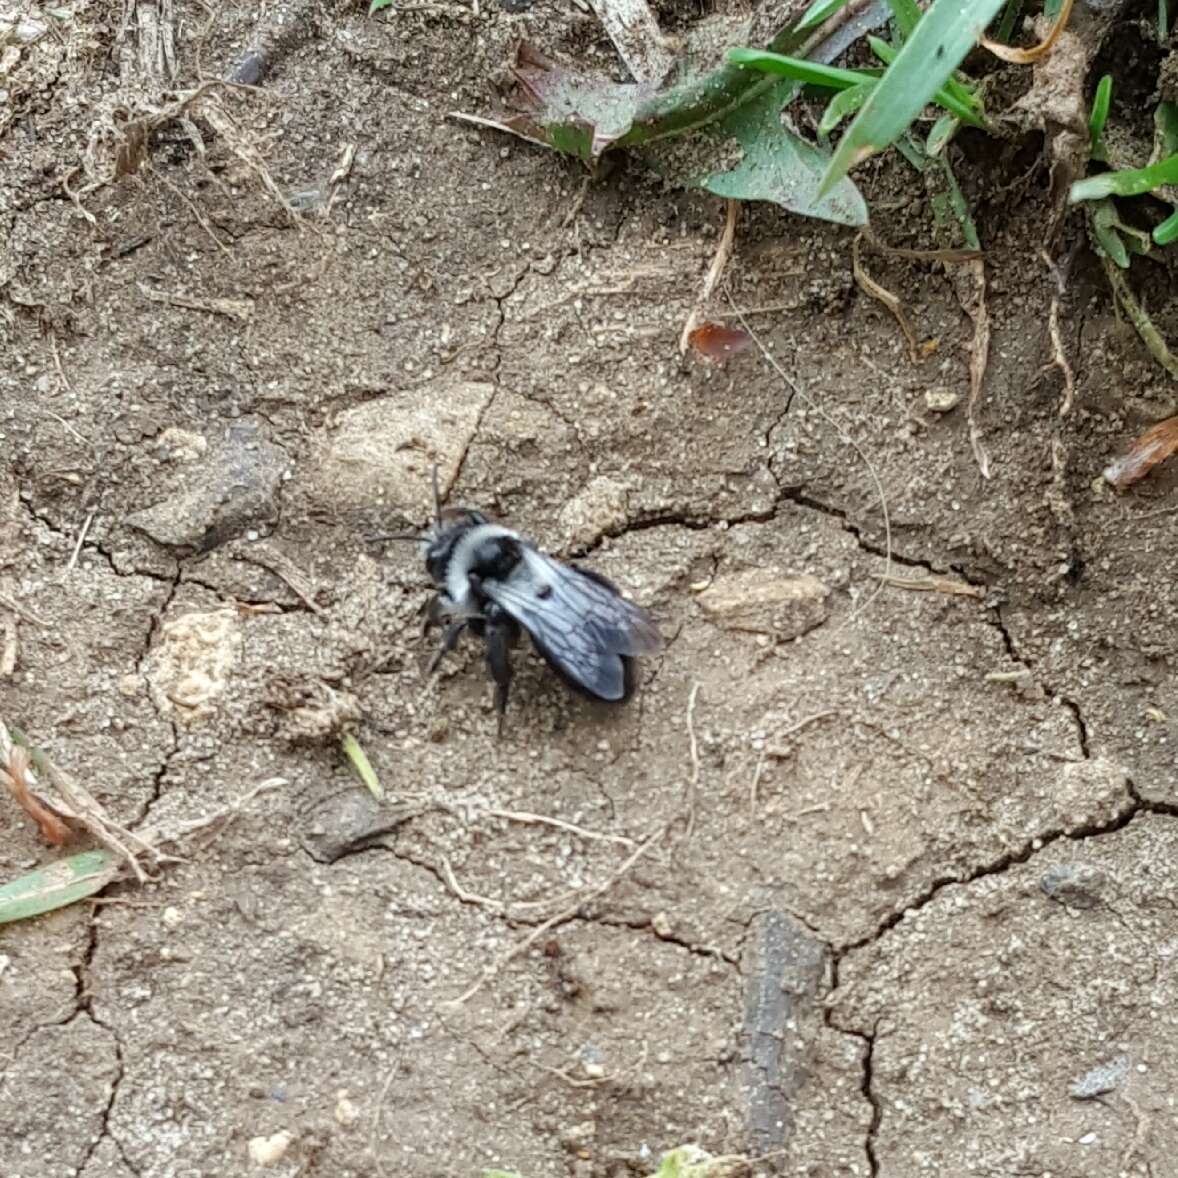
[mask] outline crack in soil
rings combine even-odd
[[[78,1016],[83,1016],[108,1033],[114,1045],[116,1068],[101,1116],[100,1133],[89,1145],[76,1171],[80,1175],[85,1172],[103,1139],[109,1138],[114,1145],[123,1163],[132,1174],[139,1174],[131,1164],[121,1142],[111,1129],[110,1120],[117,1097],[126,1074],[126,1067],[122,1041],[115,1027],[98,1016],[93,1007],[93,993],[91,982],[93,962],[98,946],[99,925],[93,913],[87,927],[87,939],[80,963],[73,967],[75,982],[75,1009],[72,1015],[64,1021],[63,1026],[72,1023]]]
[[[1083,760],[1091,759],[1089,726],[1077,701],[1057,690],[1050,684],[1035,675],[1034,666],[1030,659],[1021,653],[1003,616],[1000,603],[988,607],[991,614],[988,624],[999,630],[1008,658],[1024,669],[1045,693],[1064,707],[1072,717],[1076,730],[1077,741]]]
[[[571,919],[618,928],[624,928],[636,931],[649,931],[657,940],[680,948],[692,955],[711,961],[720,961],[736,969],[740,973],[740,958],[714,946],[703,945],[689,940],[670,931],[660,931],[655,928],[653,916],[637,917],[627,919],[602,916],[586,916],[579,914]]]
[[[1118,832],[1126,827],[1140,812],[1155,812],[1155,805],[1141,798],[1131,783],[1126,783],[1128,805],[1104,823],[1092,823],[1069,830],[1059,828],[1034,836],[1017,849],[1009,851],[990,863],[981,865],[960,876],[944,876],[935,880],[917,897],[889,915],[871,932],[855,940],[835,947],[835,960],[876,942],[903,920],[906,915],[920,911],[935,899],[944,888],[955,885],[967,886],[986,877],[1003,874],[1013,866],[1024,864],[1047,847],[1063,839],[1077,842]]]

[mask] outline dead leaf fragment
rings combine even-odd
[[[1102,473],[1105,480],[1117,490],[1124,490],[1144,477],[1157,465],[1171,456],[1178,448],[1178,416],[1173,416],[1160,422],[1134,440],[1127,453],[1109,464]]]
[[[733,356],[752,347],[753,343],[748,334],[742,330],[728,327],[712,322],[705,322],[688,332],[688,344],[695,353],[704,359],[716,363],[723,363]]]
[[[36,798],[32,793],[28,776],[31,760],[28,747],[13,744],[6,767],[0,770],[0,781],[9,791],[19,806],[37,823],[43,837],[51,846],[60,847],[68,841],[71,831],[61,818]]]

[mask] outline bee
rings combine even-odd
[[[625,702],[637,687],[637,657],[661,651],[664,642],[650,613],[624,598],[614,584],[596,572],[556,560],[513,531],[474,509],[441,507],[436,467],[433,473],[434,519],[431,527],[422,535],[397,534],[374,536],[373,540],[413,540],[421,545],[427,573],[437,591],[428,608],[426,628],[445,627],[441,644],[428,667],[431,675],[467,629],[484,643],[487,667],[495,686],[494,702],[501,727],[512,678],[510,651],[525,630],[538,653],[570,688],[586,697],[607,702]]]

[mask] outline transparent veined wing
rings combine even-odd
[[[550,665],[575,685],[604,700],[622,700],[627,692],[626,658],[657,652],[664,644],[648,612],[622,598],[608,582],[594,574],[565,565],[528,546],[522,546],[522,558],[508,578],[482,581],[481,590],[526,628]]]

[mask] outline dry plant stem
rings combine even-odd
[[[1062,418],[1068,415],[1074,403],[1075,385],[1074,374],[1064,349],[1059,322],[1060,314],[1060,298],[1065,292],[1064,278],[1059,268],[1053,261],[1046,250],[1040,250],[1039,254],[1055,282],[1057,290],[1052,299],[1049,315],[1048,331],[1052,346],[1052,361],[1040,371],[1047,372],[1053,366],[1060,370],[1064,383],[1064,390],[1058,414]]]
[[[288,558],[282,552],[252,544],[233,547],[232,554],[235,558],[257,565],[271,572],[282,580],[315,615],[324,616],[324,610],[313,600],[314,586],[307,576]]]
[[[1067,24],[1073,7],[1073,0],[1064,0],[1052,26],[1045,37],[1036,45],[1027,49],[1006,46],[983,35],[979,37],[980,44],[993,54],[1008,63],[1026,65],[1035,63],[1047,55],[1054,46]]]
[[[85,829],[100,843],[124,859],[140,883],[148,878],[139,864],[139,856],[158,855],[155,848],[150,842],[112,821],[103,808],[88,792],[41,753],[31,750],[35,767],[46,776],[59,796],[49,795],[30,767],[26,773],[30,792],[43,806],[66,819],[77,823]],[[0,718],[0,762],[9,763],[16,745],[6,723]]]
[[[1059,415],[1062,419],[1069,414],[1074,403],[1075,385],[1074,375],[1063,346],[1059,322],[1060,305],[1058,297],[1053,296],[1049,316],[1049,333],[1052,344],[1053,364],[1060,369],[1064,383],[1064,390],[1059,409]]]
[[[1101,261],[1117,302],[1123,307],[1131,322],[1154,359],[1174,378],[1178,380],[1178,362],[1130,289],[1121,271],[1107,255],[1101,254]]]
[[[934,576],[922,578],[907,578],[899,576],[880,576],[881,581],[890,586],[911,591],[924,592],[932,592],[950,595],[966,596],[976,598],[985,598],[985,590],[982,586],[974,585],[948,577]]]
[[[967,405],[967,417],[970,445],[983,479],[990,479],[989,456],[981,439],[981,432],[977,424],[976,412],[981,400],[983,384],[988,364],[990,340],[990,323],[986,302],[986,283],[984,261],[979,258],[966,264],[968,270],[974,277],[976,297],[967,310],[974,324],[974,336],[971,349],[970,368],[970,393]]]
[[[671,819],[641,843],[616,871],[600,884],[579,892],[570,904],[536,927],[525,937],[517,942],[485,969],[477,980],[460,996],[445,1003],[446,1006],[460,1006],[465,1004],[504,967],[535,944],[542,936],[553,928],[574,918],[585,905],[607,893],[646,855],[665,834],[675,819]]]
[[[730,292],[726,292],[730,305],[742,325],[765,359],[790,390],[833,428],[842,441],[853,449],[863,462],[875,486],[880,502],[885,534],[885,564],[883,577],[890,576],[893,550],[890,514],[882,482],[877,469],[863,447],[850,436],[833,415],[801,389],[800,385],[788,375],[779,362],[752,328],[743,312],[736,307]],[[853,608],[847,618],[839,628],[848,624],[859,613],[867,609],[883,589],[884,585],[882,580],[863,604]]]
[[[864,292],[881,303],[894,317],[902,330],[908,345],[911,360],[914,365],[919,365],[920,359],[916,336],[899,297],[874,280],[862,266],[860,258],[860,244],[862,240],[862,234],[858,234],[852,244],[853,275],[856,282]]]
[[[252,317],[253,305],[248,300],[223,298],[203,299],[190,297],[182,294],[159,291],[143,283],[139,283],[138,288],[141,294],[150,301],[185,309],[221,315],[243,323],[248,323]]]
[[[729,198],[726,203],[726,215],[724,227],[713,259],[696,302],[685,323],[680,337],[679,348],[681,355],[685,355],[689,346],[689,336],[696,326],[702,309],[712,294],[731,257],[738,211],[738,201]]]

